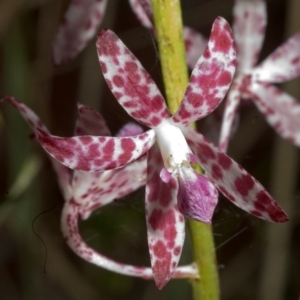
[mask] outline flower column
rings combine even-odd
[[[167,102],[171,113],[175,113],[184,94],[188,81],[188,74],[185,60],[184,47],[182,35],[182,23],[180,5],[179,0],[151,0],[153,9],[154,22],[158,40],[159,51]],[[193,280],[193,287],[194,299],[209,300],[219,299],[219,282],[216,263],[215,250],[211,226],[206,224],[190,220],[189,223],[193,244],[194,258],[198,267],[200,280]]]

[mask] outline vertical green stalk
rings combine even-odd
[[[152,2],[154,20],[157,36],[164,83],[168,105],[171,112],[174,113],[177,109],[183,97],[188,81],[188,74],[185,59],[185,52],[182,33],[182,24],[180,4],[180,0],[151,0]],[[189,225],[192,238],[194,258],[199,270],[199,280],[192,281],[194,300],[215,300],[219,299],[219,282],[217,268],[216,264],[215,249],[211,226],[206,224],[190,220]]]
[[[192,220],[189,220],[189,226],[192,239],[193,247],[194,259],[198,267],[200,280],[196,281],[194,280],[192,283],[193,288],[194,300],[217,300],[220,298],[219,281],[217,266],[216,261],[216,256],[213,236],[212,229],[211,225],[206,224]]]
[[[188,72],[185,60],[185,52],[182,34],[182,25],[181,12],[179,0],[151,0],[152,2],[154,20],[157,37],[161,63],[166,96],[169,109],[173,114],[177,109],[182,99],[188,82]]]

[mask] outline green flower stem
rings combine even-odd
[[[180,4],[178,0],[152,0],[153,13],[158,42],[159,51],[165,89],[168,106],[171,112],[174,113],[177,109],[183,97],[188,81],[188,72],[185,60],[185,52],[182,34],[182,25]]]
[[[154,20],[157,36],[164,83],[167,101],[169,108],[172,113],[176,112],[184,94],[188,81],[188,73],[185,61],[185,53],[182,32],[182,24],[180,4],[180,0],[151,0],[152,2]],[[192,280],[194,300],[215,300],[219,299],[219,282],[217,268],[216,264],[215,249],[211,226],[206,224],[190,220],[189,225],[192,238],[194,258],[199,270],[199,280]]]
[[[212,230],[212,226],[210,225],[199,222],[193,220],[189,220],[189,226],[192,239],[193,247],[194,259],[197,265],[199,271],[199,275],[200,279],[192,281],[194,300],[216,300],[220,299],[219,280],[216,259],[215,247],[214,242]]]

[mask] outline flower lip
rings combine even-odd
[[[178,194],[178,207],[180,211],[184,216],[204,223],[211,224],[212,217],[215,209],[218,202],[218,191],[215,186],[210,179],[196,172],[191,168],[186,168],[182,167],[184,168],[180,168],[178,176],[179,187]]]

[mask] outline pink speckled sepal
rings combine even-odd
[[[272,83],[279,83],[287,81],[299,76],[300,74],[300,32],[298,32],[275,50],[271,55],[254,69],[252,73],[254,80]]]
[[[68,167],[74,170],[95,172],[118,168],[123,166],[137,159],[145,153],[147,152],[154,142],[154,131],[150,130],[137,136],[131,137],[123,137],[85,136],[65,138],[50,135],[44,131],[38,129],[38,140],[46,151],[53,157]]]
[[[103,187],[99,187],[102,181],[102,173],[98,172],[83,172],[75,170],[73,172],[72,189],[73,187],[73,195],[76,201],[82,206],[89,206],[98,205],[99,200],[108,199],[104,197],[100,198],[104,190]],[[103,117],[95,110],[91,108],[78,103],[77,105],[78,113],[75,128],[75,136],[91,135],[111,136],[110,131]]]
[[[79,256],[85,260],[93,264],[111,271],[129,276],[140,277],[144,279],[153,279],[153,273],[151,268],[134,266],[121,263],[112,260],[107,257],[96,251],[84,242],[79,232],[78,223],[79,218],[80,220],[80,212],[78,204],[72,200],[66,202],[63,209],[61,219],[61,229],[66,242],[71,249]],[[193,265],[185,265],[177,268],[173,274],[173,278],[198,278],[198,273],[197,268]]]
[[[102,267],[108,270],[122,274],[132,276],[142,277],[146,279],[152,278],[152,272],[150,268],[138,267],[129,265],[125,265],[114,261],[96,251],[85,243],[79,233],[78,222],[80,215],[79,206],[72,200],[65,203],[62,213],[61,222],[61,229],[66,242],[73,251],[79,256],[85,260],[100,267]]]
[[[155,144],[148,152],[147,182],[146,187],[146,215],[148,238],[148,242],[153,273],[156,284],[160,289],[170,280],[179,260],[183,245],[185,233],[184,228],[185,228],[184,217],[178,210],[177,205],[177,200],[178,184],[174,177],[167,183],[163,182],[160,177],[160,173],[164,166],[158,146]]]
[[[265,117],[268,122],[277,132],[280,135],[285,139],[300,147],[300,102],[278,88],[272,85],[266,84],[252,84],[251,90],[252,94],[251,95],[255,104]]]
[[[139,159],[124,167],[116,170],[110,170],[103,172],[81,172],[77,171],[77,173],[73,178],[73,195],[76,202],[80,204],[80,219],[86,219],[89,217],[90,213],[103,206],[111,202],[112,200],[117,199],[129,194],[145,184],[146,182],[146,169],[147,165],[146,158],[146,154]]]
[[[226,94],[232,81],[236,65],[236,56],[234,42],[231,29],[225,19],[218,17],[214,22],[209,41],[207,46],[203,54],[198,61],[193,71],[184,97],[178,110],[173,117],[174,122],[180,123],[186,125],[206,116],[216,109]]]
[[[76,202],[80,204],[80,215],[83,220],[89,217],[90,212],[110,202],[114,199],[119,198],[130,193],[146,183],[146,156],[144,155],[139,159],[128,165],[120,169],[101,172],[83,172],[74,170],[72,184],[73,196]],[[84,105],[78,104],[78,115],[75,132],[78,136],[85,135],[94,135],[111,136],[110,130],[109,130],[103,117],[95,110]],[[128,123],[121,128],[118,135],[122,137],[138,135],[143,133],[143,129],[139,125],[132,123]],[[62,164],[57,162],[60,165],[64,167]]]
[[[140,186],[145,185],[146,179],[146,154],[139,159],[119,169],[102,172],[88,172],[74,171],[73,175],[72,186],[74,201],[80,205],[80,216],[82,220],[88,218],[91,212],[109,203],[113,200],[124,196],[139,188]],[[76,126],[76,132],[84,134],[100,134],[110,136],[110,132],[105,121],[99,113],[92,109],[82,105],[78,105],[78,116]],[[143,131],[140,126],[133,123],[130,123],[123,126],[118,134],[123,137],[141,134]]]
[[[284,222],[288,221],[288,217],[261,184],[249,174],[239,165],[233,160],[217,148],[200,134],[196,131],[190,128],[185,128],[184,133],[191,148],[197,156],[201,165],[205,171],[205,173],[213,182],[221,193],[234,204],[247,212],[267,221],[274,222]]]
[[[150,76],[137,59],[114,33],[109,30],[102,30],[98,36],[96,44],[100,63],[104,77],[109,87],[119,102],[127,112],[130,115],[139,122],[149,127],[156,127],[164,120],[170,116],[169,112],[162,96],[156,85]]]
[[[264,38],[267,19],[266,12],[266,5],[264,1],[258,0],[236,0],[235,3],[233,13],[233,29],[237,50],[238,70],[242,72],[247,72],[257,63]]]
[[[61,65],[66,63],[75,57],[87,44],[93,37],[103,19],[106,6],[108,0],[72,0],[65,14],[62,22],[56,35],[53,46],[53,60],[56,65]]]
[[[191,168],[182,167],[179,176],[178,180],[179,184],[178,199],[178,207],[180,211],[184,216],[198,221],[210,224],[212,219],[212,217],[218,201],[218,192],[215,186],[209,179],[204,176],[197,173]]]

